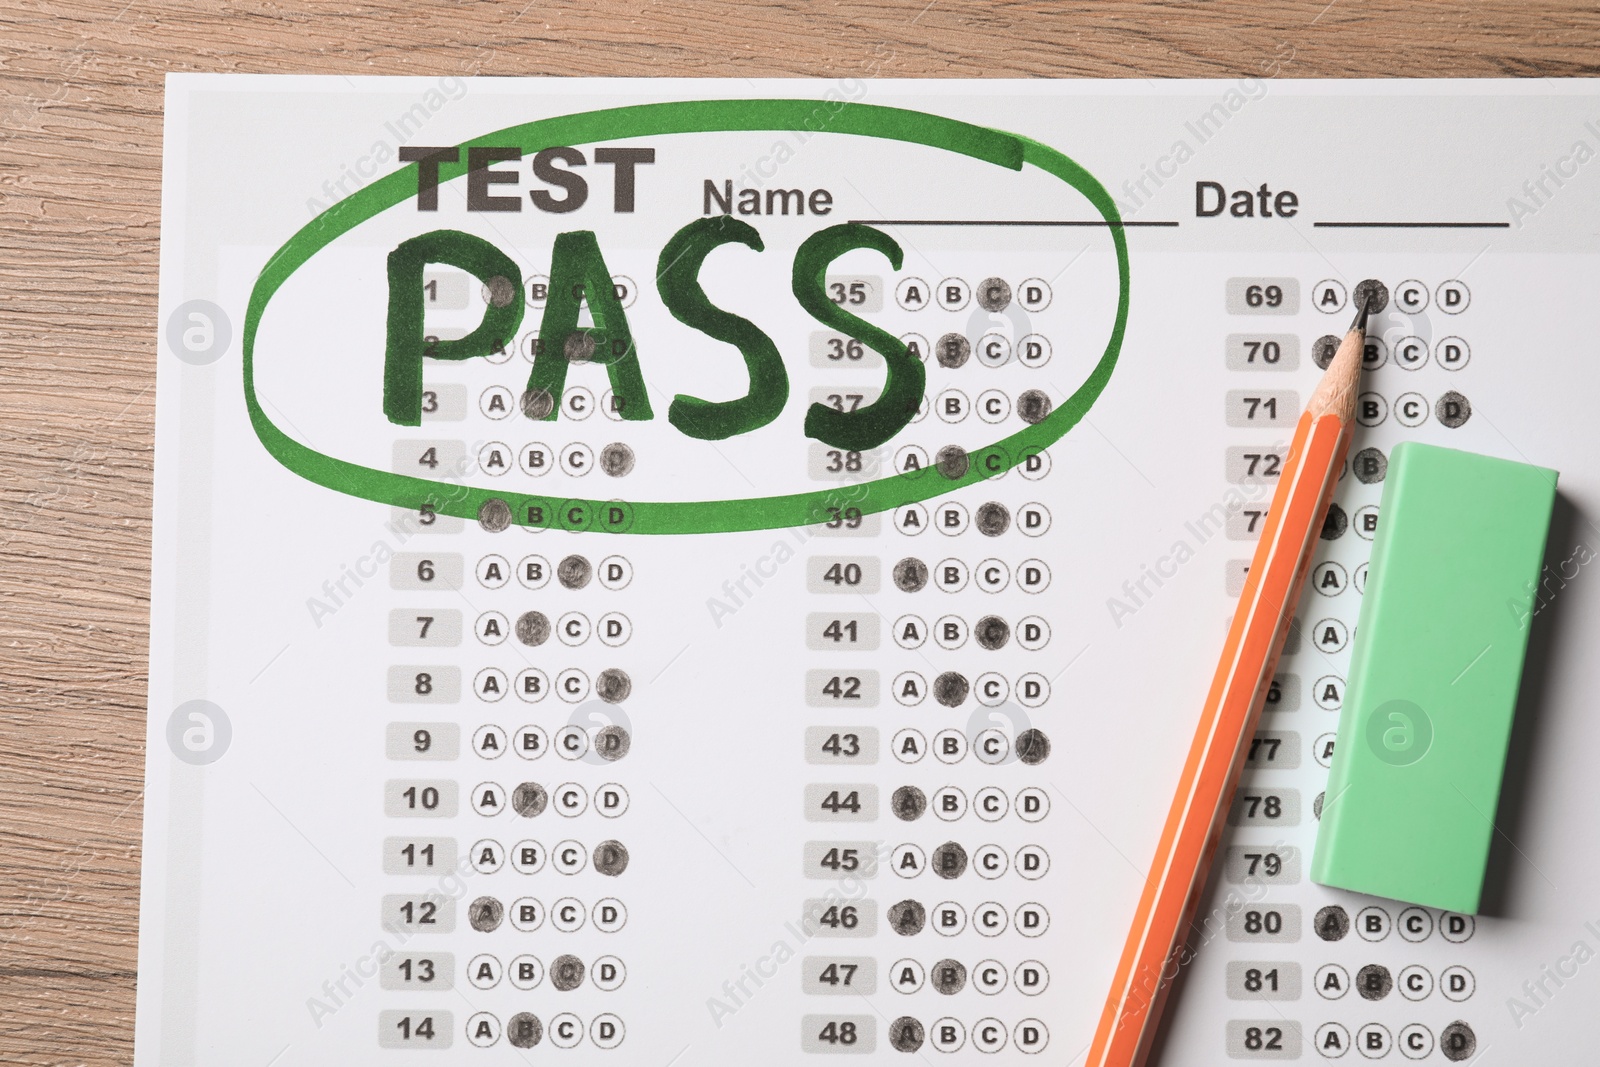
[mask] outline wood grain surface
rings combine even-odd
[[[1293,54],[1283,76],[1587,76],[1600,65],[1600,12],[1594,5],[1502,0],[1481,3],[1315,2],[959,2],[948,0],[839,0],[823,3],[498,3],[179,3],[0,0],[0,544],[0,1062],[31,1065],[127,1063],[132,1059],[146,678],[163,74],[173,71],[632,76],[1213,77],[1249,75],[1286,42]]]

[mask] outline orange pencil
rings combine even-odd
[[[1299,420],[1227,638],[1086,1063],[1086,1067],[1141,1067],[1148,1058],[1166,994],[1185,958],[1188,930],[1201,897],[1241,770],[1247,745],[1253,736],[1351,438],[1368,314],[1364,305],[1338,349]]]

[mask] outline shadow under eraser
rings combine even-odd
[[[1310,877],[1321,884],[1471,915],[1479,908],[1537,587],[1554,503],[1557,472],[1548,468],[1405,441],[1391,453]]]

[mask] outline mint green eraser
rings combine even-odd
[[[1392,450],[1311,871],[1317,883],[1460,913],[1473,914],[1479,907],[1533,607],[1554,502],[1557,472],[1546,468],[1406,441]]]

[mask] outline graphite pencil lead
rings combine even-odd
[[[1369,293],[1357,313],[1348,332],[1354,332],[1358,331],[1365,334],[1371,309],[1375,294]]]

